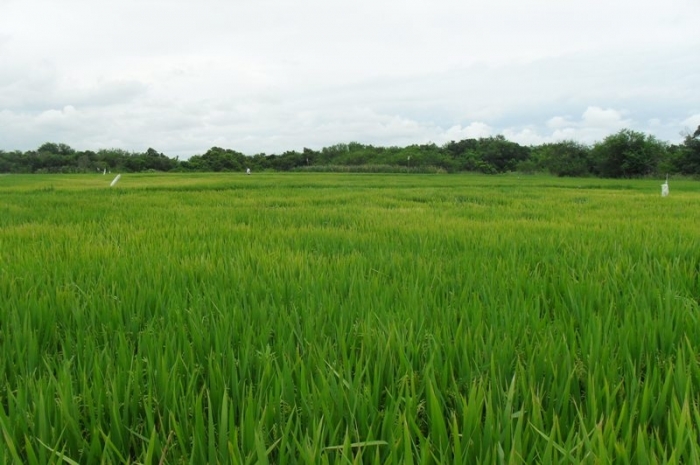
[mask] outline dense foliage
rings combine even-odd
[[[561,179],[536,176],[424,176],[261,173],[257,174],[125,174],[113,189],[100,175],[0,176],[0,464],[250,464],[341,463],[394,464],[608,464],[700,464],[700,237],[697,233],[698,183],[688,180],[672,182],[671,197],[661,198],[656,180]]]
[[[67,173],[116,171],[121,172],[168,171],[193,172],[257,171],[266,170],[351,171],[372,172],[383,171],[504,173],[513,171],[550,173],[559,176],[594,176],[616,178],[628,178],[669,174],[700,175],[700,140],[689,135],[681,145],[671,145],[639,132],[625,129],[591,146],[571,141],[564,141],[533,146],[523,146],[499,136],[448,142],[441,146],[434,144],[411,145],[406,147],[378,147],[358,143],[338,144],[318,150],[305,148],[302,152],[290,151],[278,154],[248,156],[234,150],[213,147],[201,155],[195,155],[186,160],[173,159],[151,148],[142,153],[133,153],[118,149],[105,149],[97,151],[78,151],[65,144],[45,143],[36,150],[24,152],[0,152],[0,173]]]

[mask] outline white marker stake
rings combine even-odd
[[[667,197],[669,194],[668,175],[666,178],[665,184],[664,182],[661,186],[661,196],[663,197]]]
[[[118,174],[111,183],[110,186],[111,187],[113,187],[119,180],[121,176],[122,175]]]

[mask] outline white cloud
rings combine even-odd
[[[568,116],[556,116],[551,118],[546,122],[546,126],[551,129],[559,129],[568,127],[573,124]]]
[[[602,140],[603,138],[620,130],[635,125],[633,120],[625,118],[626,111],[609,108],[602,108],[595,106],[590,106],[583,111],[578,121],[568,116],[555,116],[548,119],[539,131],[536,126],[521,128],[506,128],[503,132],[504,136],[510,140],[526,145],[535,145],[566,140],[575,140],[585,143],[591,143]]]
[[[448,141],[502,133],[526,144],[566,137],[592,142],[624,127],[651,131],[661,139],[674,139],[700,109],[700,97],[696,90],[700,64],[696,57],[700,41],[695,20],[700,14],[698,0],[670,0],[662,5],[653,0],[568,2],[499,0],[484,2],[450,0],[358,1],[339,4],[320,0],[236,2],[209,0],[200,5],[182,0],[151,2],[104,0],[98,8],[86,0],[35,0],[28,2],[0,0],[0,149],[31,149],[50,139],[86,149],[118,144],[131,151],[151,146],[170,155],[188,156],[218,144],[248,153],[281,151],[351,141],[387,145]]]
[[[523,145],[537,145],[552,141],[550,137],[541,135],[533,128],[526,128],[519,130],[507,129],[503,131],[503,134],[508,140],[516,142]]]
[[[696,113],[684,119],[682,122],[685,131],[686,130],[692,134],[697,127],[700,127],[700,113]]]
[[[596,106],[592,106],[587,108],[583,113],[580,127],[596,129],[603,129],[609,131],[615,131],[623,128],[631,123],[631,121],[623,118],[623,112],[609,108],[604,109]]]
[[[453,141],[457,141],[470,138],[482,138],[492,136],[495,130],[488,125],[479,121],[475,121],[464,127],[459,126],[461,125],[456,125],[449,128],[440,139],[441,140],[446,142]]]
[[[68,121],[76,114],[76,109],[72,106],[68,105],[61,110],[49,110],[42,112],[37,118],[38,123],[50,124],[63,124]]]

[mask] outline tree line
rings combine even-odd
[[[452,141],[440,146],[432,143],[399,147],[381,147],[354,142],[334,145],[317,150],[287,151],[280,154],[258,154],[251,156],[229,149],[213,147],[203,154],[193,156],[186,160],[169,157],[150,147],[144,153],[127,151],[120,149],[76,150],[66,144],[49,142],[42,144],[37,150],[21,151],[0,151],[0,173],[59,173],[122,172],[232,172],[272,170],[277,171],[337,171],[476,172],[494,174],[514,171],[527,173],[546,172],[560,176],[593,176],[615,178],[627,178],[671,174],[700,175],[700,129],[693,135],[687,134],[681,144],[669,144],[645,133],[624,129],[591,146],[570,140],[525,147],[500,135]]]

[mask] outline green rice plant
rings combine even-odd
[[[0,190],[0,463],[665,463],[698,462],[700,362],[700,259],[695,212],[700,190],[692,181],[675,181],[672,196],[660,198],[657,181],[555,179],[548,177],[404,174],[256,174],[252,177],[233,174],[125,174],[113,188],[102,176],[5,176]]]

